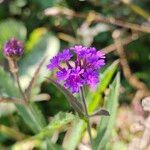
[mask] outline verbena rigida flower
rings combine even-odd
[[[65,49],[56,56],[51,59],[50,62],[47,66],[48,69],[50,70],[57,69],[56,75],[57,79],[57,81],[63,83],[65,87],[66,88],[70,90],[71,90],[72,93],[78,93],[80,88],[85,85],[89,85],[91,88],[95,88],[97,84],[99,81],[99,69],[103,66],[105,65],[105,54],[101,51],[97,51],[96,48],[92,47],[87,47],[80,45],[76,45],[76,46],[66,49]]]
[[[14,38],[11,39],[5,43],[3,50],[3,52],[6,58],[7,57],[15,59],[20,57],[20,55],[21,57],[24,51],[23,44],[18,40]]]

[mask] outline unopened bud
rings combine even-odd
[[[24,48],[22,43],[18,40],[14,38],[11,39],[7,42],[5,44],[3,50],[4,55],[7,59],[7,57],[14,59],[16,59],[22,56],[24,51]]]

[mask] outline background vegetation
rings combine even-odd
[[[98,49],[106,52],[107,64],[103,69],[100,76],[101,80],[96,91],[86,91],[89,112],[92,113],[101,107],[105,107],[110,113],[109,117],[94,116],[91,120],[95,149],[103,150],[108,149],[120,150],[129,149],[137,150],[137,147],[145,150],[148,149],[150,133],[146,124],[150,124],[149,114],[150,108],[143,109],[142,104],[142,100],[150,95],[149,89],[150,87],[150,68],[150,58],[149,47],[150,39],[149,35],[150,31],[149,22],[150,19],[149,10],[150,1],[146,0],[133,0],[131,1],[123,0],[46,0],[0,0],[0,94],[0,149],[27,150],[34,149],[67,149],[69,150],[78,149],[82,150],[89,149],[88,143],[89,139],[86,130],[86,125],[84,121],[74,116],[74,112],[63,94],[55,87],[46,81],[45,77],[53,76],[53,73],[48,72],[45,65],[52,56],[56,55],[61,49],[77,44],[82,44],[88,46],[94,46]],[[15,37],[24,42],[25,50],[25,54],[19,61],[19,71],[22,87],[25,89],[34,75],[34,73],[40,62],[47,56],[45,63],[40,69],[40,71],[32,89],[30,104],[31,109],[29,110],[23,105],[14,103],[10,98],[14,98],[19,97],[19,93],[14,81],[9,71],[7,62],[2,53],[2,48],[5,42],[12,37]],[[150,101],[148,97],[146,103],[147,108]]]

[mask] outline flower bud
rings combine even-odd
[[[9,58],[16,59],[22,56],[24,51],[24,48],[22,43],[18,40],[14,38],[11,39],[7,42],[5,44],[3,50],[4,56]]]

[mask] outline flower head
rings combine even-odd
[[[97,84],[99,81],[99,69],[103,66],[105,65],[105,54],[101,51],[97,51],[96,48],[92,47],[87,47],[80,45],[76,45],[76,46],[66,49],[61,52],[56,56],[51,59],[49,65],[48,63],[47,68],[50,70],[54,70],[52,69],[57,68],[56,76],[58,81],[59,82],[63,82],[64,86],[70,90],[71,90],[72,93],[78,93],[81,87],[85,85],[89,85],[91,88],[95,88]],[[76,60],[73,61],[73,63],[70,63],[70,61],[73,56]],[[65,67],[61,64],[64,63],[65,63]]]
[[[4,54],[6,57],[15,58],[20,58],[18,57],[22,56],[22,55],[24,51],[23,44],[18,40],[14,38],[11,39],[7,42],[5,44],[3,50]]]

